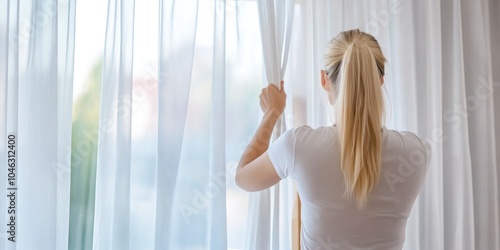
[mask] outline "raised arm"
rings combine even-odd
[[[270,140],[274,126],[284,110],[286,101],[286,94],[284,91],[284,83],[282,80],[281,85],[281,92],[277,87],[272,84],[262,90],[260,97],[260,103],[264,116],[255,134],[243,153],[236,172],[236,182],[238,186],[247,191],[259,191],[267,188],[279,182],[280,178],[277,174],[275,169],[266,152],[269,146]]]

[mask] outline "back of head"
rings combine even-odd
[[[341,148],[341,168],[344,175],[345,185],[345,194],[347,198],[355,198],[359,208],[365,208],[369,196],[374,187],[379,181],[381,169],[381,132],[384,107],[381,85],[384,74],[385,59],[378,43],[373,36],[356,29],[342,32],[329,43],[325,59],[325,71],[332,85],[336,99],[336,116]]]

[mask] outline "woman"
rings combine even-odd
[[[268,148],[271,131],[285,107],[286,95],[282,87],[280,92],[273,84],[262,90],[261,105],[265,115],[254,137],[244,152],[237,170],[236,181],[239,186],[248,191],[257,191],[265,189],[288,177],[295,179],[302,204],[302,214],[301,245],[303,249],[402,249],[405,237],[405,225],[413,204],[422,186],[431,155],[429,142],[410,132],[400,132],[386,129],[383,124],[384,110],[382,91],[385,59],[378,43],[372,35],[356,30],[342,32],[329,43],[325,59],[325,70],[321,72],[321,83],[328,96],[330,103],[335,105],[337,124],[327,127],[312,128],[304,126],[287,131]]]

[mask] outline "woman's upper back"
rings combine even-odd
[[[303,249],[401,249],[404,241],[405,225],[412,206],[422,186],[430,157],[430,143],[410,132],[401,132],[382,129],[382,146],[381,173],[379,181],[371,193],[365,210],[358,209],[355,200],[345,200],[344,195],[345,191],[344,178],[340,166],[340,152],[336,127],[321,127],[314,130],[306,125],[286,132],[268,149],[268,154],[278,174],[282,178],[291,177],[295,179],[302,204],[302,241]]]

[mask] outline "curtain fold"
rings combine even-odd
[[[249,218],[250,223],[247,234],[247,249],[291,249],[291,236],[292,232],[291,225],[292,211],[290,208],[293,203],[293,182],[289,180],[285,180],[270,188],[257,193],[251,193],[249,203]],[[266,76],[265,85],[273,83],[280,89],[280,81],[284,79],[287,64],[291,38],[294,13],[294,0],[276,1],[257,0],[261,36]],[[273,140],[277,139],[286,129],[286,121],[283,114],[278,121],[273,131]]]
[[[70,206],[71,168],[71,149],[72,127],[73,89],[75,42],[76,0],[72,0],[65,3],[57,2],[59,10],[57,12],[57,39],[58,55],[57,63],[58,92],[58,116],[65,119],[59,119],[57,125],[59,136],[58,135],[57,162],[57,173],[58,177],[57,198],[58,215],[56,228],[57,232],[57,237],[56,249],[67,249],[69,237]]]
[[[124,0],[108,0],[108,8],[105,49],[103,64],[99,128],[99,134],[97,164],[93,249],[130,249],[130,183],[131,125],[132,91],[134,20],[134,1]]]
[[[176,193],[177,181],[186,120],[191,80],[198,13],[198,0],[177,1],[173,0],[160,0],[159,25],[159,52],[158,95],[159,104],[158,131],[157,192],[156,218],[155,233],[155,249],[173,249],[179,242],[174,240],[172,236],[174,201]]]
[[[443,88],[449,91],[442,96],[443,110],[443,133],[448,136],[442,140],[442,145],[433,144],[433,148],[443,146],[443,194],[455,193],[455,195],[443,195],[444,225],[444,248],[461,249],[474,249],[475,242],[474,231],[474,209],[473,190],[469,127],[467,119],[461,119],[465,113],[458,112],[459,117],[454,117],[454,111],[456,107],[466,107],[467,103],[466,83],[473,84],[465,80],[466,68],[465,70],[463,35],[464,29],[462,20],[461,1],[449,2],[443,1],[441,11],[442,33],[443,77],[442,82]]]
[[[498,184],[497,173],[500,169],[496,164],[496,159],[495,124],[495,114],[500,114],[498,106],[494,107],[493,92],[495,85],[500,85],[494,82],[492,76],[494,68],[492,64],[492,47],[491,32],[499,34],[498,27],[495,31],[490,28],[489,15],[489,1],[461,1],[462,23],[463,30],[462,34],[465,88],[466,93],[467,121],[469,138],[472,182],[473,210],[475,249],[500,249],[499,211],[500,207],[500,194],[498,190]],[[484,214],[491,215],[485,218]],[[498,218],[492,221],[491,218]]]
[[[214,31],[213,54],[212,93],[211,122],[211,147],[209,181],[210,189],[214,189],[219,190],[219,194],[210,200],[208,223],[209,227],[208,229],[209,249],[227,249],[227,230],[226,207],[226,142],[226,101],[226,81],[226,65],[226,0],[214,0]]]
[[[493,107],[495,107],[494,111],[495,131],[495,142],[494,150],[496,159],[497,185],[497,193],[500,193],[500,184],[497,183],[500,179],[500,131],[500,108],[500,91],[498,91],[500,86],[500,70],[494,70],[500,68],[500,34],[497,27],[500,27],[500,16],[496,14],[500,12],[500,1],[491,0],[487,3],[489,3],[489,18],[490,24],[491,52],[492,78],[492,84],[495,90],[497,91],[493,91]],[[497,215],[500,219],[500,204],[497,203]],[[496,231],[499,232],[500,222],[497,225]],[[496,244],[500,245],[499,243]]]
[[[0,157],[6,164],[2,175],[7,198],[0,208],[4,215],[2,219],[4,225],[16,223],[15,243],[7,238],[14,237],[14,232],[4,234],[1,249],[68,249],[69,202],[71,142],[71,119],[73,72],[75,1],[71,0],[63,2],[54,0],[42,1],[4,1],[0,12],[2,64],[1,85],[2,93],[0,99],[4,105],[0,113],[2,123],[0,136],[2,143]],[[15,212],[6,205],[15,207]]]
[[[1,8],[1,24],[0,28],[2,32],[1,36],[0,45],[2,49],[2,57],[0,61],[0,79],[2,91],[0,96],[3,107],[0,114],[2,123],[0,125],[0,138],[2,142],[0,145],[0,159],[4,168],[0,173],[2,181],[0,187],[3,191],[5,195],[9,195],[8,184],[7,178],[9,173],[7,157],[8,141],[9,137],[18,141],[18,128],[19,72],[19,39],[16,39],[19,33],[19,1],[3,1]],[[7,208],[10,203],[10,199],[1,199],[0,203],[1,205],[0,210],[2,215],[0,221],[2,225],[6,225],[11,224],[10,215]],[[1,248],[6,249],[15,249],[15,243],[7,239],[13,236],[6,233],[1,242]],[[15,156],[16,149],[13,157],[8,157],[14,160],[13,174],[17,175],[16,161],[20,158]],[[13,223],[19,223],[17,219]]]
[[[417,1],[257,0],[266,85],[286,79],[288,104],[273,133],[274,140],[288,128],[306,124],[316,127],[335,123],[334,114],[320,85],[320,71],[323,67],[323,56],[328,41],[342,30],[359,28],[376,36],[388,60],[384,85],[387,96],[387,128],[412,131],[432,141],[433,155],[425,183],[408,219],[404,249],[500,249],[500,156],[500,70],[500,4],[497,0]],[[0,2],[0,157],[5,167],[0,173],[5,196],[0,202],[0,224],[9,225],[12,214],[7,211],[14,191],[16,199],[16,245],[7,239],[13,235],[6,231],[0,239],[0,249],[68,249],[71,160],[71,131],[76,0],[10,0]],[[226,83],[226,48],[226,15],[229,2],[225,0],[210,1],[214,7],[200,16],[200,7],[207,3],[197,0],[159,0],[158,139],[156,174],[156,194],[154,235],[155,249],[228,249],[226,195],[228,155],[235,153],[225,147],[233,145],[226,122],[227,110],[241,95],[228,99],[228,87],[237,88]],[[108,9],[100,111],[93,249],[131,249],[131,244],[131,184],[131,129],[133,96],[134,0],[108,0]],[[294,197],[293,180],[285,180],[269,189],[249,195],[249,215],[245,250],[292,249],[292,225]],[[194,67],[200,24],[206,13],[213,13],[213,37],[211,65],[211,88],[195,90],[199,93],[207,90],[210,101],[195,103],[190,97],[197,82],[191,78],[207,78],[207,69]],[[205,130],[188,127],[190,107],[208,104],[192,113]],[[8,174],[17,176],[11,186]],[[206,187],[202,195],[198,187]]]
[[[387,85],[392,110],[389,124],[399,126],[416,131],[421,135],[434,141],[439,141],[437,128],[442,128],[443,88],[442,84],[435,84],[442,82],[443,71],[442,66],[442,53],[440,53],[440,46],[443,42],[441,32],[442,26],[435,24],[441,22],[441,6],[439,2],[429,2],[410,5],[401,5],[396,8],[390,8],[388,13],[395,16],[396,20],[404,18],[407,11],[413,9],[414,26],[413,31],[416,37],[415,50],[419,53],[402,54],[409,59],[414,58],[414,78],[411,82],[411,91],[405,88],[408,77],[403,74],[399,79],[391,78],[391,73],[386,79],[392,85]],[[443,169],[439,167],[428,168],[425,184],[421,191],[420,197],[415,204],[407,225],[405,248],[414,249],[442,249],[444,245],[443,194]],[[441,147],[433,147],[432,160],[436,163],[432,166],[440,166],[443,161],[443,151]],[[403,90],[405,95],[415,95],[411,102],[399,105],[394,100]],[[397,71],[391,67],[396,63],[394,57],[402,52],[394,53],[389,46],[384,51],[391,53],[388,66],[391,72]],[[414,113],[410,120],[396,117],[409,112]],[[432,231],[422,229],[421,224],[425,224],[436,229]],[[387,29],[385,37],[389,37],[391,31]],[[436,212],[433,213],[422,212],[427,210]],[[397,85],[399,90],[393,89]],[[414,107],[404,109],[405,106]],[[392,39],[386,39],[391,43]]]

